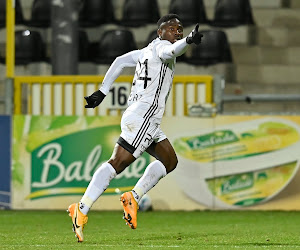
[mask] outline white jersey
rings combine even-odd
[[[139,55],[130,95],[128,101],[128,105],[130,106],[137,102],[136,106],[138,107],[140,102],[148,104],[151,109],[152,116],[156,116],[158,118],[162,118],[165,109],[165,105],[170,91],[171,90],[175,67],[176,58],[172,58],[168,60],[163,60],[159,57],[158,53],[159,47],[171,43],[165,40],[161,40],[157,38],[152,42],[145,48],[141,50]],[[131,109],[135,107],[129,108]]]
[[[172,84],[175,69],[176,57],[182,55],[186,50],[188,45],[185,38],[178,41],[173,44],[166,40],[161,40],[158,38],[151,42],[148,46],[140,50],[135,50],[117,58],[111,66],[106,74],[101,88],[99,89],[105,94],[107,94],[113,82],[121,73],[124,67],[136,67],[136,69],[132,85],[131,93],[128,99],[129,110],[136,112],[142,116],[144,111],[149,108],[149,115],[161,119],[165,110],[165,106]]]
[[[160,127],[161,120],[165,109],[165,105],[172,85],[175,67],[176,57],[185,52],[188,46],[185,39],[181,39],[173,44],[166,40],[161,40],[157,38],[142,50],[135,50],[117,58],[110,67],[105,76],[100,91],[106,95],[115,79],[120,75],[124,67],[136,67],[136,69],[132,85],[131,93],[128,100],[128,107],[124,113],[121,120],[121,128],[122,132],[117,143],[137,158],[154,142],[158,143],[166,138]]]

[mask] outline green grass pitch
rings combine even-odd
[[[71,229],[71,220],[65,211],[14,211],[0,210],[0,249],[123,249],[227,249],[291,249],[300,248],[300,212],[260,211],[209,211],[175,212],[168,211],[138,212],[138,227],[135,231],[128,227],[122,219],[122,211],[107,212],[93,211],[89,212],[89,221],[85,229],[85,239],[84,243],[78,243]]]

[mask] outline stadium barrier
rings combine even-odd
[[[84,108],[85,101],[83,97],[91,94],[99,88],[104,76],[16,76],[14,79],[14,114],[45,115],[120,115],[122,111],[127,107],[127,99],[129,95],[133,76],[122,75],[114,81],[119,84],[113,84],[108,97],[98,109],[88,110]],[[213,81],[214,77],[210,75],[192,75],[188,76],[174,76],[172,91],[169,98],[171,101],[167,102],[166,115],[172,116],[177,115],[188,116],[188,105],[195,103],[212,103],[214,99]]]

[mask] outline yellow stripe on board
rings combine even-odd
[[[47,196],[52,196],[65,194],[65,195],[69,194],[71,195],[76,194],[80,194],[85,192],[86,188],[76,187],[72,187],[74,188],[56,188],[46,189],[34,192],[28,195],[25,199],[30,199],[41,198]],[[126,187],[121,187],[111,188],[107,188],[104,193],[107,194],[120,194],[127,191],[132,190],[134,186],[130,186]]]

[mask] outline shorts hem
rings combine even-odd
[[[125,140],[121,137],[120,136],[117,142],[117,143],[130,153],[133,155],[136,149],[136,148],[131,145]]]

